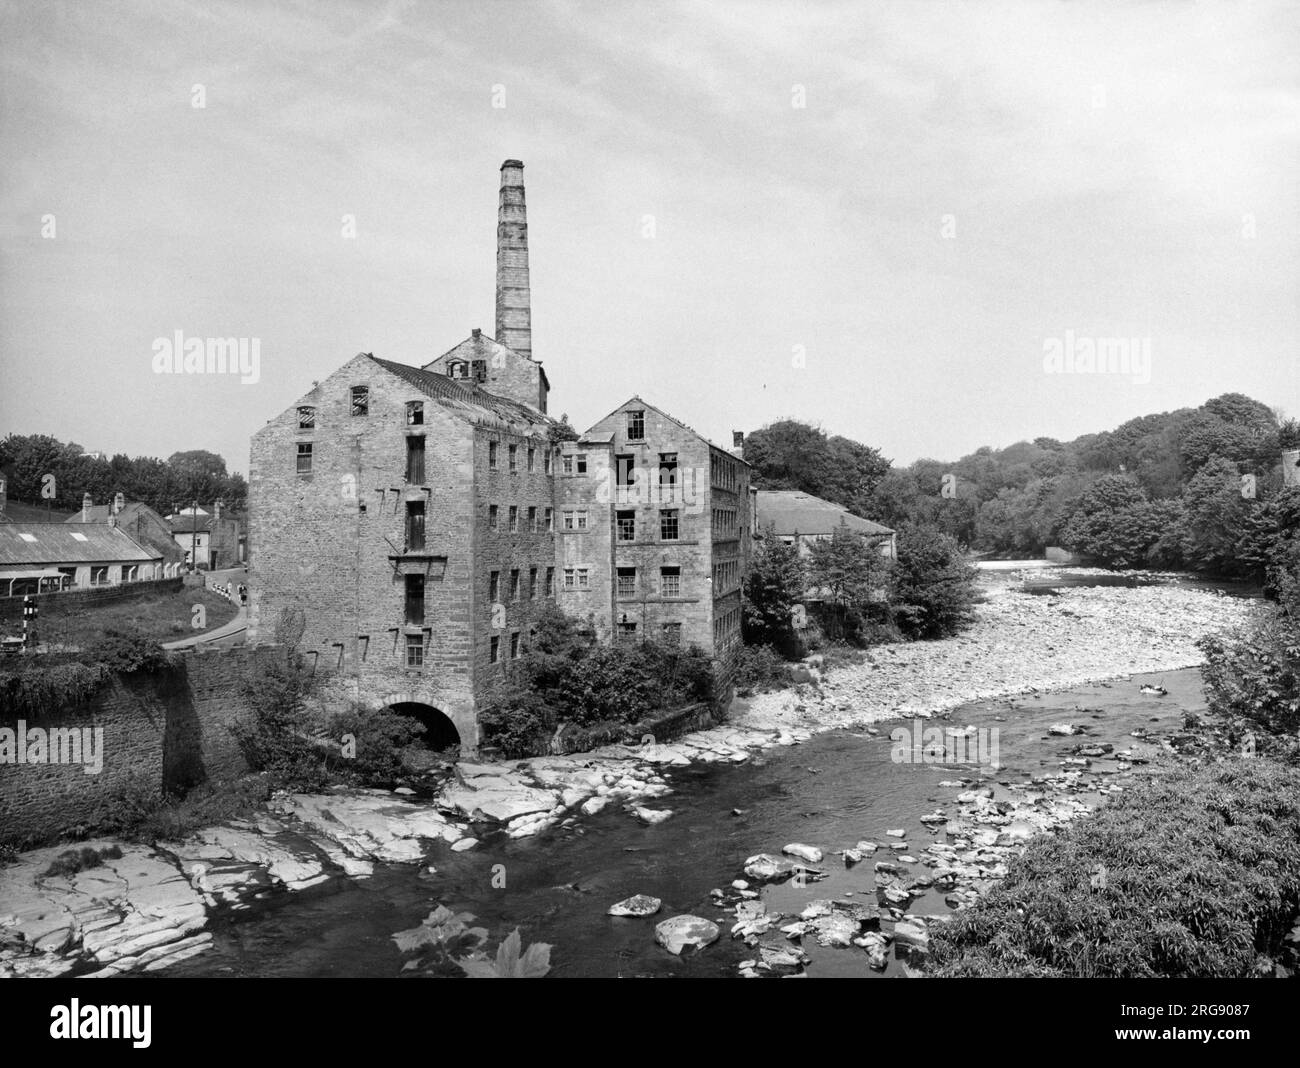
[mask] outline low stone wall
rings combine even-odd
[[[91,589],[51,592],[31,595],[42,613],[53,604],[61,611],[76,611],[92,605],[117,602],[128,602],[139,599],[178,592],[182,587],[182,577],[152,580]],[[0,622],[22,621],[23,596],[0,597]]]
[[[94,825],[124,795],[160,790],[181,794],[199,783],[232,778],[248,771],[231,726],[248,711],[243,685],[257,661],[286,655],[281,647],[258,647],[175,654],[168,669],[155,673],[113,677],[89,702],[34,719],[0,708],[0,841],[18,844],[38,843]],[[38,756],[38,762],[15,762],[20,746],[24,757]]]

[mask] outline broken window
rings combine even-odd
[[[574,455],[574,465],[576,474],[587,474],[587,458],[586,454],[580,453]]]
[[[456,379],[462,379],[467,377],[467,364],[462,361],[453,361],[448,364],[449,377]]]
[[[634,483],[635,455],[622,454],[615,457],[616,479],[616,485],[620,487],[631,487]]]
[[[497,460],[498,444],[494,441],[489,441],[488,446],[488,465],[489,469],[497,469]]]
[[[554,595],[554,567],[547,567],[545,577],[545,596],[550,597]]]
[[[510,532],[518,532],[518,507],[514,505],[510,505],[508,511],[508,528]]]
[[[620,622],[617,627],[617,641],[624,642],[634,641],[636,636],[637,626],[636,622]]]
[[[489,600],[494,603],[498,601],[499,595],[499,579],[500,573],[497,569],[490,572],[489,591]]]
[[[622,541],[635,541],[635,510],[630,510],[616,512],[617,540]]]
[[[659,453],[659,481],[661,485],[673,485],[677,484],[678,466],[677,452]]]
[[[480,359],[471,360],[471,375],[476,382],[484,382],[487,378],[487,361]]]
[[[310,406],[301,406],[297,408],[298,418],[298,425],[299,429],[314,429],[315,423],[315,408]]]
[[[538,533],[538,523],[537,508],[534,506],[528,506],[528,519],[529,531],[532,533]]]
[[[510,642],[510,659],[517,659],[519,656],[519,648],[520,636],[519,632],[512,632]]]
[[[588,522],[588,513],[584,510],[564,510],[562,514],[562,529],[566,531],[586,531]]]
[[[510,573],[510,601],[515,602],[520,599],[520,569],[512,569]]]
[[[534,472],[535,468],[535,455],[536,451],[534,447],[529,447],[527,450],[527,471],[530,473]]]
[[[660,514],[660,535],[662,540],[677,540],[679,536],[679,514],[677,509],[661,509]]]
[[[411,401],[406,404],[407,412],[407,421],[408,425],[423,425],[424,421],[424,408],[423,401]]]
[[[662,632],[664,641],[669,644],[680,645],[681,639],[682,624],[679,622],[662,623]]]
[[[500,641],[499,636],[492,636],[490,639],[490,663],[497,663],[500,658]]]
[[[627,440],[643,440],[645,436],[645,414],[643,410],[627,411]]]
[[[368,415],[369,397],[368,386],[353,386],[351,390],[351,413],[353,417]]]
[[[530,568],[529,576],[528,599],[535,599],[537,596],[538,580],[538,568]]]
[[[425,549],[425,501],[407,501],[406,506],[406,539],[407,551],[419,551]]]
[[[405,622],[409,625],[423,625],[425,617],[425,576],[421,574],[407,574],[405,578]]]
[[[422,485],[425,481],[425,438],[421,436],[411,436],[406,439],[407,445],[407,458],[406,481],[411,484]]]
[[[662,567],[660,571],[660,592],[662,597],[679,597],[681,593],[681,582],[680,567]]]
[[[301,442],[297,444],[297,474],[311,474],[312,470],[313,447],[312,443]]]
[[[553,532],[554,528],[553,517],[553,509],[547,506],[544,510],[544,523],[546,532]]]
[[[518,472],[518,447],[515,443],[508,446],[508,470],[512,473]]]

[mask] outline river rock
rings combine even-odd
[[[750,857],[745,861],[744,873],[752,879],[760,881],[777,881],[788,878],[793,874],[793,866],[791,862],[771,854],[759,854]]]
[[[906,829],[891,829],[886,831],[886,835],[896,838],[906,838]]]
[[[690,915],[679,915],[661,922],[655,926],[655,941],[674,955],[680,955],[688,948],[699,950],[711,944],[719,938],[720,931],[717,925],[701,917]]]
[[[794,856],[811,863],[819,863],[823,858],[823,853],[821,849],[801,843],[792,843],[784,846],[782,852],[787,855]]]
[[[635,815],[644,822],[651,825],[659,824],[670,818],[673,814],[672,810],[655,810],[644,807],[638,807],[634,809]]]
[[[642,917],[652,915],[659,911],[662,903],[660,899],[648,895],[638,894],[611,905],[607,911],[608,915],[622,917]]]

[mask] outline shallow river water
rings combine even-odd
[[[527,840],[489,837],[473,852],[457,853],[438,843],[429,855],[433,876],[413,866],[379,865],[370,880],[337,879],[313,891],[281,895],[249,912],[214,922],[215,948],[160,974],[170,976],[397,976],[404,960],[391,939],[392,932],[417,925],[437,904],[473,913],[490,934],[489,950],[517,926],[525,943],[549,942],[553,976],[735,976],[737,963],[754,955],[741,941],[727,937],[734,916],[711,903],[710,890],[740,877],[746,857],[799,841],[826,849],[827,879],[799,888],[789,884],[763,888],[763,900],[773,909],[796,914],[813,899],[842,898],[874,904],[873,861],[891,857],[886,829],[905,828],[913,856],[944,833],[927,831],[918,818],[940,806],[952,813],[960,787],[940,787],[939,782],[978,775],[973,766],[892,762],[889,731],[910,720],[878,724],[879,736],[841,729],[798,746],[766,750],[746,764],[704,765],[669,769],[674,792],[659,802],[675,814],[661,825],[645,826],[617,807]],[[1061,771],[1060,760],[1083,739],[1046,735],[1046,726],[1063,719],[1089,727],[1088,741],[1128,748],[1134,728],[1167,733],[1181,728],[1182,712],[1203,709],[1198,671],[1193,669],[1075,688],[1070,691],[973,704],[921,724],[996,728],[1001,768],[981,782],[995,787]],[[653,942],[653,923],[681,912],[713,919],[723,930],[720,941],[693,956],[674,957]],[[809,977],[874,975],[860,949],[823,948],[805,938]],[[638,892],[660,897],[664,908],[652,919],[607,917],[608,905]],[[881,843],[881,852],[848,870],[830,850],[848,848],[862,838]],[[941,894],[932,890],[912,903],[908,911],[921,915],[949,912]],[[1102,782],[1112,777],[1114,761],[1096,759],[1088,772]],[[1169,691],[1166,697],[1142,696],[1139,684],[1159,680]],[[892,956],[886,977],[902,973]],[[1089,803],[1097,794],[1075,794]]]

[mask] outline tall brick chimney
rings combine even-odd
[[[531,317],[527,229],[522,161],[507,160],[502,163],[497,237],[496,311],[496,341],[531,359]]]

